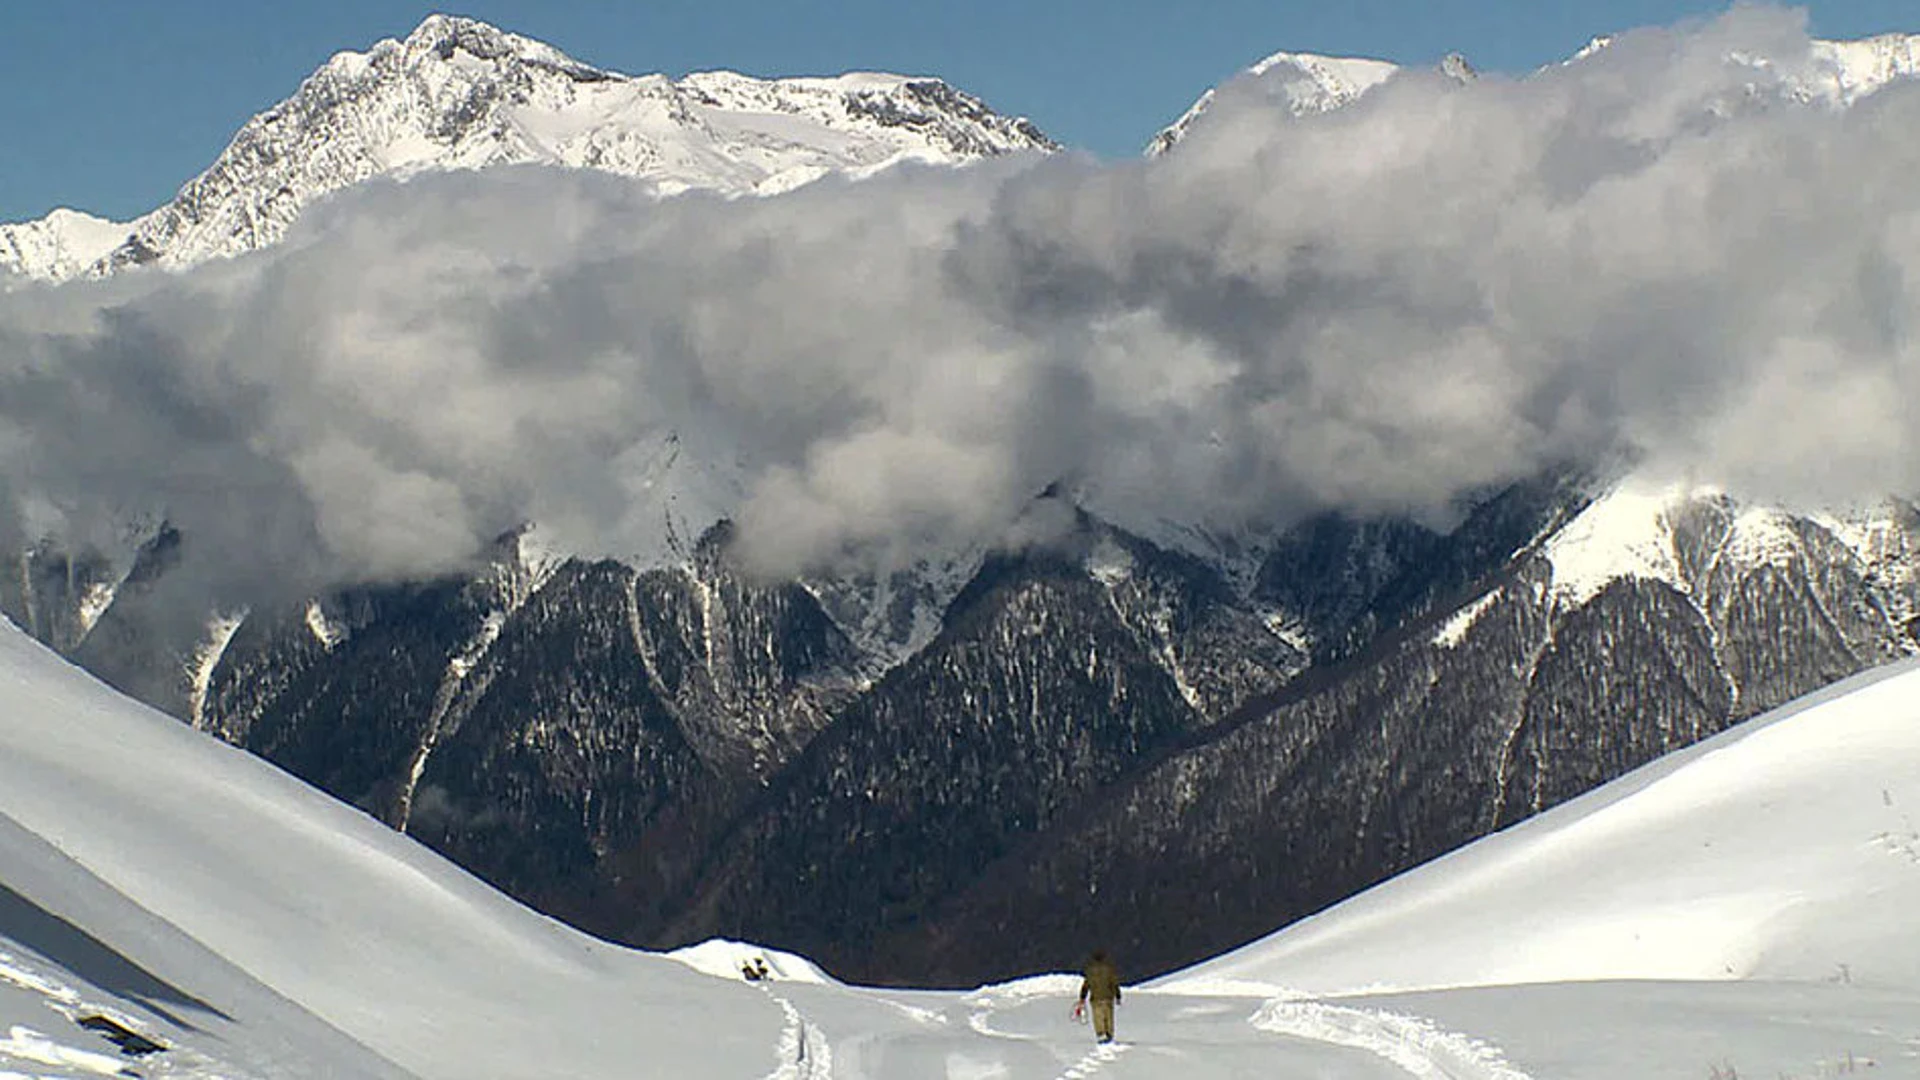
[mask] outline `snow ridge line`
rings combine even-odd
[[[1497,1047],[1467,1035],[1446,1030],[1426,1018],[1390,1012],[1331,1005],[1322,1002],[1276,999],[1266,1002],[1249,1019],[1249,1024],[1263,1031],[1359,1049],[1383,1058],[1420,1080],[1534,1080],[1510,1065]]]

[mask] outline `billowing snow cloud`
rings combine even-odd
[[[1626,34],[1588,59],[1519,80],[1404,74],[1338,112],[1296,120],[1268,96],[1229,86],[1179,148],[1156,160],[1105,165],[1073,156],[819,184],[776,199],[653,198],[630,182],[578,171],[506,170],[369,185],[314,210],[284,246],[192,272],[0,295],[0,460],[26,526],[81,533],[136,510],[163,511],[216,562],[316,577],[412,575],[450,564],[521,520],[536,518],[582,552],[650,550],[686,476],[740,521],[747,555],[776,573],[1030,535],[1032,496],[1056,482],[1119,522],[1276,523],[1331,506],[1363,513],[1442,514],[1462,496],[1568,458],[1614,452],[1762,495],[1827,501],[1920,490],[1920,359],[1909,328],[1920,298],[1920,85],[1893,85],[1844,111],[1795,99],[1815,64],[1797,14],[1744,7],[1700,27]]]

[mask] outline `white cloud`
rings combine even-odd
[[[522,168],[370,185],[318,208],[284,247],[182,276],[18,291],[0,297],[0,442],[15,495],[64,508],[160,506],[219,560],[305,566],[322,576],[408,574],[459,559],[527,516],[555,523],[584,552],[652,551],[660,518],[635,506],[652,487],[663,431],[680,431],[702,467],[734,477],[747,552],[771,571],[1008,537],[1036,492],[1061,481],[1122,521],[1278,522],[1333,505],[1364,513],[1436,513],[1471,492],[1569,457],[1624,448],[1675,469],[1805,499],[1836,499],[1920,489],[1914,435],[1920,365],[1909,329],[1920,291],[1920,86],[1892,86],[1845,112],[1787,102],[1775,80],[1811,64],[1797,15],[1745,7],[1698,27],[1627,34],[1585,61],[1518,80],[1402,76],[1339,112],[1297,120],[1259,94],[1224,93],[1186,141],[1162,159],[1105,166],[1072,156],[959,170],[913,169],[763,200],[653,199],[636,184],[592,174]]]

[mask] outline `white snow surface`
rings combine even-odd
[[[593,169],[649,181],[662,195],[697,190],[736,195],[776,195],[832,173],[861,177],[904,161],[955,165],[1007,152],[1052,150],[1055,145],[1027,121],[997,115],[978,100],[934,78],[863,72],[828,78],[760,79],[725,71],[697,73],[677,81],[661,75],[630,76],[590,67],[543,43],[463,17],[431,15],[404,40],[382,40],[366,52],[339,52],[305,81],[293,96],[252,118],[207,170],[187,183],[172,202],[130,223],[113,223],[63,210],[37,222],[0,226],[0,272],[53,281],[151,263],[177,268],[262,248],[280,240],[306,207],[330,193],[374,177],[521,163]]]
[[[57,208],[41,219],[17,224],[0,224],[0,279],[9,273],[35,279],[58,280],[79,274],[125,240],[131,228],[130,223],[113,221],[68,208]]]
[[[1805,79],[1818,94],[1840,104],[1850,104],[1896,80],[1920,75],[1920,34],[1889,33],[1854,41],[1814,41],[1812,51],[1817,73]]]
[[[1920,661],[1879,670],[1759,719],[1221,958],[1129,990],[1119,1012],[1121,1043],[1101,1048],[1068,1016],[1078,979],[1051,973],[964,993],[846,987],[803,958],[750,942],[713,941],[661,956],[606,945],[520,907],[418,845],[251,757],[119,696],[8,625],[0,625],[0,1077],[86,1077],[127,1062],[148,1078],[391,1077],[1096,1078],[1294,1076],[1495,1080],[1704,1077],[1716,1068],[1753,1076],[1920,1075],[1920,935],[1912,921],[1920,881]],[[133,1063],[77,1021],[103,1015],[169,1047]],[[773,977],[748,983],[738,966],[761,957]]]
[[[1431,639],[1432,643],[1443,648],[1450,649],[1458,647],[1476,622],[1498,600],[1500,593],[1496,591],[1490,591],[1465,605],[1448,618],[1435,633]]]
[[[761,963],[767,967],[769,981],[828,984],[833,981],[823,970],[803,957],[791,953],[761,947],[751,943],[720,939],[711,940],[668,952],[668,957],[704,974],[729,979],[740,977],[744,964]]]
[[[1654,482],[1630,476],[1605,492],[1547,541],[1542,551],[1551,565],[1555,597],[1568,606],[1577,606],[1593,597],[1612,581],[1622,578],[1638,578],[1663,582],[1685,592],[1687,588],[1674,545],[1669,517],[1696,493],[1686,485]]]
[[[1617,579],[1659,581],[1684,594],[1695,591],[1700,574],[1728,567],[1744,572],[1767,566],[1786,568],[1810,556],[1810,533],[1824,532],[1859,560],[1859,568],[1885,586],[1890,625],[1901,626],[1912,616],[1915,513],[1910,503],[1892,498],[1875,505],[1797,514],[1781,507],[1741,501],[1721,488],[1629,474],[1605,487],[1581,512],[1545,540],[1538,549],[1551,565],[1553,597],[1562,607],[1579,607]],[[1706,511],[1728,515],[1726,530],[1713,543],[1704,566],[1696,566],[1690,576],[1682,564],[1675,527],[1686,514]],[[1461,611],[1435,636],[1436,643],[1451,644],[1478,612]]]

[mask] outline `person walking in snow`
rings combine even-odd
[[[1093,1024],[1099,1043],[1112,1042],[1114,1035],[1114,1009],[1121,998],[1121,988],[1117,970],[1104,951],[1095,950],[1087,964],[1074,1013],[1077,1019],[1091,1001]]]

